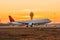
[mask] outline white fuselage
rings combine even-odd
[[[35,24],[45,24],[51,22],[49,19],[43,19],[41,20],[32,20],[22,21],[18,22],[20,21],[16,22],[11,22],[11,24],[16,25],[21,25],[25,24],[26,25],[31,26]]]

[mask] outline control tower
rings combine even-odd
[[[30,17],[32,21],[33,19],[34,13],[32,12],[30,12]]]

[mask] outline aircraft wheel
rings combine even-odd
[[[33,22],[31,26],[32,28],[33,26]]]
[[[33,25],[29,26],[32,27],[33,27]]]
[[[25,26],[28,27],[28,26],[29,25]]]

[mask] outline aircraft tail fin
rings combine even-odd
[[[15,21],[10,15],[9,18],[10,22],[15,22]]]

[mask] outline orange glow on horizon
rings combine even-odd
[[[53,23],[60,22],[60,0],[0,0],[0,22],[9,22],[8,16],[11,15],[16,21],[23,20],[30,20],[29,12],[30,14],[31,10],[34,14],[34,21],[36,19],[40,19],[47,18],[51,20],[52,20]]]

